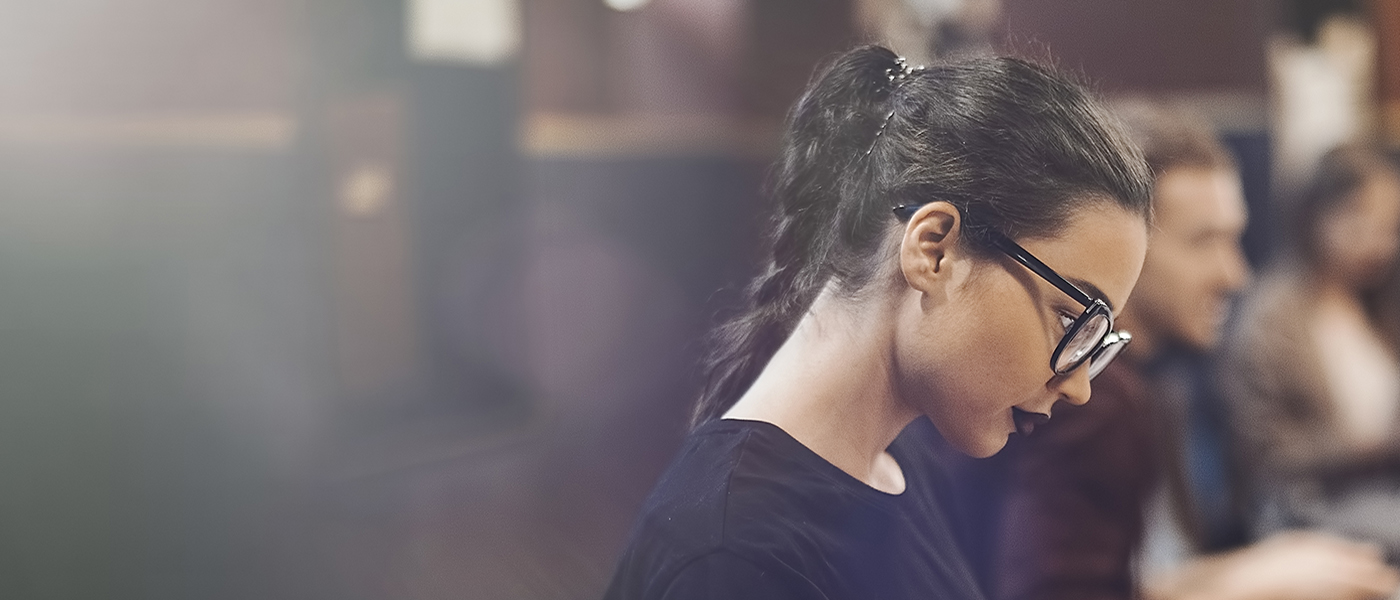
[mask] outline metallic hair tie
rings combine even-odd
[[[892,86],[892,90],[914,73],[923,69],[923,66],[909,67],[907,60],[903,57],[896,57],[894,61],[895,65],[886,69],[885,74]]]
[[[890,95],[893,96],[895,90],[911,76],[925,68],[921,65],[910,68],[905,57],[896,57],[893,66],[885,69],[884,73],[888,81]],[[865,155],[869,156],[873,151],[874,147],[894,116],[893,103],[891,108],[879,127]]]

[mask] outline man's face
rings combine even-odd
[[[1229,299],[1248,282],[1249,270],[1242,253],[1240,240],[1247,218],[1238,174],[1230,169],[1186,168],[1171,169],[1158,178],[1153,192],[1156,218],[1141,276],[1132,296],[1130,310],[1144,333],[1161,342],[1174,342],[1200,350],[1210,349],[1218,342]]]

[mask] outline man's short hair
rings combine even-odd
[[[1223,146],[1212,128],[1201,119],[1186,110],[1141,100],[1123,100],[1113,104],[1113,110],[1123,123],[1133,141],[1139,145],[1155,177],[1160,177],[1170,170],[1180,168],[1223,169],[1235,170],[1237,166],[1232,154]]]

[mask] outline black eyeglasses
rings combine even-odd
[[[1114,359],[1131,340],[1130,332],[1114,330],[1112,312],[1103,300],[1093,298],[1057,273],[1018,244],[999,232],[990,231],[990,240],[998,249],[1085,307],[1084,311],[1068,325],[1065,333],[1051,357],[1051,369],[1058,375],[1069,374],[1087,362],[1089,366],[1089,378],[1094,378]],[[907,221],[921,205],[899,205],[894,208],[895,215],[902,221]]]

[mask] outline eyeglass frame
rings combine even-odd
[[[987,233],[993,245],[1011,258],[1085,307],[1084,311],[1069,326],[1052,354],[1050,361],[1051,370],[1058,376],[1066,376],[1087,363],[1092,365],[1095,358],[1103,354],[1111,348],[1118,346],[1110,356],[1110,363],[1132,339],[1130,332],[1114,329],[1114,320],[1112,312],[1105,301],[1090,296],[1001,232],[989,229]],[[1070,341],[1095,315],[1102,315],[1108,320],[1108,325],[1095,344],[1094,348],[1073,364],[1062,370],[1055,367]],[[906,222],[921,205],[901,205],[893,207],[896,218]],[[1108,363],[1104,363],[1099,369],[1090,371],[1091,379],[1101,373]]]

